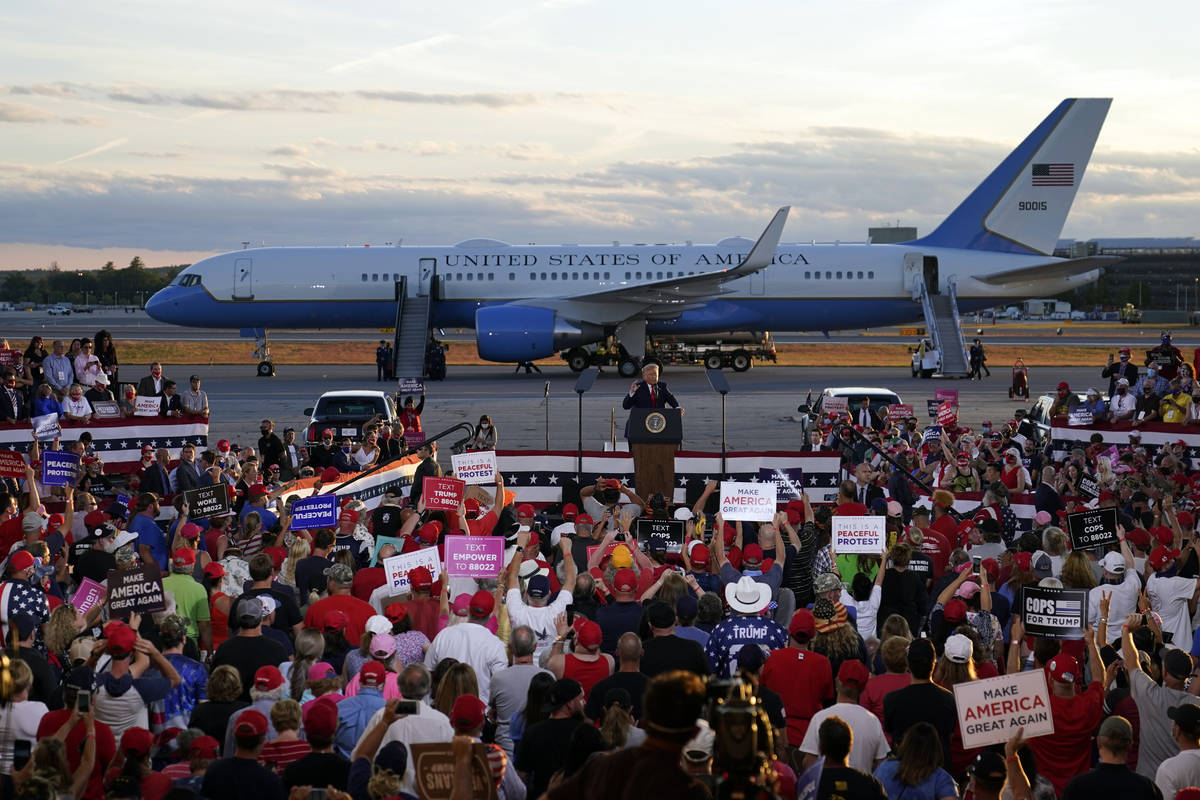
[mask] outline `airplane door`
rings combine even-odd
[[[232,299],[253,299],[252,258],[236,258],[234,268],[234,281]]]
[[[428,296],[430,288],[436,267],[436,259],[428,258],[421,258],[419,262],[418,296]]]
[[[927,290],[930,295],[935,295],[939,294],[939,283],[938,260],[936,256],[923,256],[923,272],[924,280]]]
[[[763,295],[765,290],[765,269],[755,273],[750,276],[750,293],[753,295]]]
[[[904,254],[903,261],[903,288],[907,291],[912,291],[918,277],[923,275],[923,255],[918,252],[909,252]]]

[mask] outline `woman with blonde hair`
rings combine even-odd
[[[637,727],[632,715],[632,698],[626,689],[616,687],[608,690],[604,695],[602,716],[599,731],[607,749],[620,749],[639,746],[646,740],[646,732]]]
[[[53,610],[47,623],[45,635],[46,650],[56,659],[64,672],[69,670],[73,665],[69,655],[69,650],[72,643],[79,634],[83,622],[73,604],[69,603],[64,603]]]
[[[1089,590],[1098,586],[1092,567],[1092,563],[1084,551],[1077,550],[1070,553],[1063,563],[1062,570],[1059,576],[1065,588],[1082,589]]]
[[[17,658],[11,660],[10,671],[13,683],[13,690],[8,702],[0,706],[0,774],[8,774],[12,772],[13,758],[13,742],[18,739],[37,741],[37,731],[40,721],[49,711],[44,702],[29,700],[29,693],[33,683],[33,672],[25,661]]]
[[[296,634],[294,660],[286,663],[280,667],[289,683],[289,695],[293,700],[300,701],[307,687],[309,669],[320,660],[324,653],[325,641],[323,633],[315,628],[303,628]]]
[[[250,511],[242,520],[242,530],[233,540],[241,550],[242,558],[248,562],[250,558],[262,551],[263,547],[262,534],[262,516],[256,511]]]
[[[433,706],[448,717],[451,713],[455,701],[461,694],[472,694],[478,696],[479,690],[475,671],[471,665],[464,662],[457,662],[449,668],[438,683],[434,699]]]
[[[1060,576],[1068,546],[1068,537],[1061,528],[1054,526],[1049,526],[1042,532],[1042,544],[1044,552],[1049,556],[1051,563],[1051,571],[1054,576]],[[1035,561],[1037,560],[1035,553]]]
[[[641,598],[641,603],[647,603],[651,598],[665,603],[674,608],[678,599],[689,593],[688,583],[681,574],[673,570],[665,570],[656,582],[646,589]]]
[[[242,684],[239,672],[231,665],[222,665],[214,668],[207,682],[207,699],[198,703],[193,710],[188,724],[188,728],[197,728],[220,741],[224,741],[228,721],[232,714],[250,705],[240,699],[242,692]]]
[[[977,676],[974,657],[974,644],[971,638],[961,633],[955,633],[946,638],[942,656],[936,663],[932,681],[948,691],[952,691],[955,685],[976,680]],[[949,770],[952,774],[962,774],[982,748],[964,749],[960,731],[956,726],[951,736],[951,764]]]
[[[295,572],[297,563],[311,554],[311,546],[305,538],[297,536],[292,541],[289,547],[287,556],[278,575],[279,580],[286,585],[295,588],[297,585]]]

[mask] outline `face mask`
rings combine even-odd
[[[479,426],[481,430],[487,430],[490,428],[490,424],[486,423],[480,423],[480,426]]]
[[[1118,394],[1123,395],[1127,392],[1126,388],[1122,387],[1117,389],[1118,393]]]

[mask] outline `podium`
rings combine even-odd
[[[654,493],[661,493],[670,505],[672,501],[675,483],[674,461],[675,453],[682,441],[682,415],[680,409],[664,408],[632,408],[630,412],[626,432],[634,462],[635,472],[634,486],[637,493],[645,501]]]

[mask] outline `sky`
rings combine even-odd
[[[96,3],[47,1],[0,7],[0,267],[89,268],[141,254],[150,266],[180,263],[252,244],[447,244],[482,235],[522,244],[713,241],[732,235],[757,236],[780,204],[793,206],[783,241],[863,240],[868,226],[902,223],[928,232],[1065,96],[1115,98],[1063,237],[1197,235],[1195,211],[1200,194],[1200,74],[1194,57],[1197,4],[1157,2],[1152,15],[1118,2],[753,2],[574,0],[449,3],[117,0]]]

